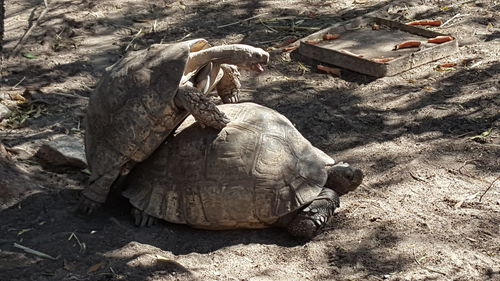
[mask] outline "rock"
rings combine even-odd
[[[6,106],[0,103],[0,121],[2,121],[4,119],[8,118],[12,113],[12,111]]]
[[[12,159],[2,143],[0,141],[0,211],[10,207],[20,202],[25,198],[35,193],[40,191],[40,187],[34,181],[30,176],[30,174],[17,165]]]
[[[47,163],[51,165],[58,166],[69,166],[78,168],[83,169],[87,167],[85,155],[84,145],[82,140],[78,138],[71,136],[66,135],[62,135],[57,137],[50,141],[47,141],[41,145],[37,153],[36,152],[36,156],[43,160]]]

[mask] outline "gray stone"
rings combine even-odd
[[[8,118],[12,113],[12,111],[6,106],[0,103],[0,121],[2,121],[4,119]]]
[[[87,167],[87,162],[86,162],[84,145],[82,140],[78,138],[71,136],[65,135],[61,135],[56,137],[53,139],[42,144],[36,154],[36,156],[40,158],[46,162],[51,165],[58,166],[69,166],[78,168],[83,169]]]

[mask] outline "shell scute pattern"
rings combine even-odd
[[[240,227],[257,228],[269,226],[285,215],[296,210],[315,199],[321,191],[326,181],[325,162],[318,155],[317,151],[293,126],[284,116],[270,109],[252,103],[243,103],[236,105],[223,105],[219,107],[232,121],[219,132],[209,128],[201,129],[190,116],[167,141],[165,147],[161,147],[135,171],[131,175],[131,184],[124,194],[135,207],[151,215],[171,222],[187,224],[200,228],[213,229],[226,229]],[[144,189],[158,189],[157,193],[144,196]]]

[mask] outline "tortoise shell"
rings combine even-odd
[[[327,179],[326,166],[335,164],[333,159],[315,147],[303,137],[288,119],[274,110],[252,103],[238,103],[218,106],[231,120],[223,130],[217,131],[211,128],[201,128],[191,116],[183,122],[176,132],[145,161],[135,167],[128,178],[128,189],[122,194],[129,199],[132,205],[150,215],[170,222],[190,225],[194,227],[209,229],[260,228],[270,226],[279,218],[302,207],[315,199],[322,189]]]
[[[190,53],[210,47],[207,41],[199,39],[172,44],[155,44],[147,49],[128,53],[125,57],[109,68],[108,72],[103,76],[92,95],[87,109],[85,143],[86,155],[90,170],[94,179],[115,169],[119,169],[131,160],[139,162],[147,158],[183,120],[188,116],[188,112],[175,106],[174,99],[176,92],[189,73],[185,73],[186,64]]]

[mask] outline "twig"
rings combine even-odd
[[[116,218],[112,217],[109,218],[111,222],[112,222],[122,229],[128,232],[130,229],[125,226],[119,222]]]
[[[470,68],[474,68],[484,63],[481,61],[479,61],[469,67]]]
[[[130,42],[128,44],[125,49],[126,52],[129,48],[130,48],[132,44],[138,37],[142,32],[142,27],[134,36]]]
[[[270,22],[273,21],[277,21],[293,19],[297,19],[297,16],[285,16],[283,17],[270,18],[262,19],[262,21]],[[306,19],[308,18],[304,18],[302,19]]]
[[[189,33],[187,34],[181,38],[177,40],[178,42],[182,41],[187,38],[191,36],[193,34]]]
[[[263,16],[269,13],[264,13],[262,14],[257,15],[241,20],[240,20],[236,22],[231,23],[223,25],[217,26],[217,28],[222,28],[234,25],[239,24],[245,21],[246,21]]]
[[[492,183],[491,181],[491,183],[481,196],[480,195],[479,201],[480,203],[482,199],[485,194],[489,191],[496,181],[500,179],[500,176],[498,176],[495,180],[494,179]]]
[[[40,20],[44,17],[47,12],[48,12],[49,8],[47,1],[48,0],[44,0],[44,3],[45,9],[41,12],[39,17],[34,21],[30,27],[23,35],[19,40],[18,42],[12,50],[10,54],[10,56],[12,55],[16,55],[18,51],[19,48],[29,36],[34,29],[38,24]],[[34,11],[36,8],[33,10]]]
[[[158,22],[156,18],[152,26],[152,32],[156,33],[157,27],[157,22]]]
[[[422,266],[423,268],[431,272],[437,273],[442,275],[446,276],[446,273],[430,268],[426,266]]]
[[[15,88],[19,85],[25,80],[26,76],[22,76],[24,77],[17,83],[13,86],[12,86],[11,90],[17,89]]]
[[[255,42],[255,45],[259,45],[264,44],[272,43],[280,41],[286,37],[281,37],[279,38],[274,39],[270,40],[264,41]]]
[[[309,27],[293,26],[295,27],[287,26],[274,26],[269,25],[268,27],[275,29],[290,30],[319,30],[322,28],[320,27]]]
[[[422,179],[422,178],[415,175],[410,171],[409,173],[411,177],[418,181],[421,181],[427,183],[428,181],[424,179]]]
[[[89,99],[89,98],[84,96],[78,95],[75,94],[75,95],[68,94],[56,92],[51,94],[65,97],[70,98],[85,99]]]
[[[449,19],[440,26],[440,28],[442,28],[447,25],[453,20],[459,17],[463,16],[467,16],[470,14],[465,14],[457,13],[457,14]]]
[[[80,247],[80,253],[85,253],[86,249],[86,244],[81,242],[80,241],[74,232],[72,232],[69,237],[68,240],[69,242],[73,237],[75,238],[77,242]]]
[[[432,272],[444,275],[445,277],[446,273],[436,270],[421,264],[419,260],[417,259],[415,251],[415,249],[413,246],[413,256],[416,263],[423,268],[431,272]]]
[[[260,19],[259,18],[259,22],[263,25],[268,29],[273,32],[278,32],[278,31],[272,28],[266,24]]]
[[[413,247],[413,256],[415,261],[418,265],[422,265],[421,264],[418,260],[416,256],[415,249],[415,247]]]
[[[458,172],[463,175],[462,171],[461,171],[465,166],[474,162],[478,162],[482,159],[472,159],[470,160],[466,160],[463,164],[459,169],[457,169]],[[468,174],[467,176],[469,176]]]
[[[59,258],[55,258],[51,256],[46,254],[39,251],[37,251],[19,244],[15,243],[14,242],[14,247],[22,250],[26,252],[43,258],[47,258],[52,260],[56,260]]]
[[[466,4],[477,1],[475,0],[465,0],[467,1],[463,1],[454,5],[454,6],[458,6]]]

